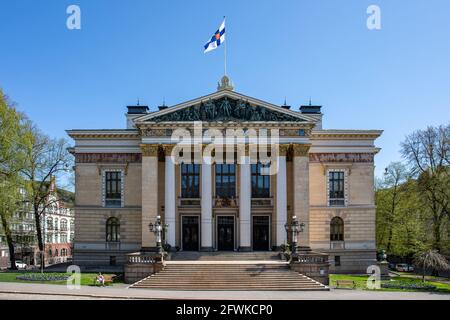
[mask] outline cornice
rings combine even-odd
[[[67,134],[74,139],[140,139],[139,130],[66,130]]]
[[[359,139],[357,140],[374,139],[380,137],[383,132],[382,130],[326,130],[314,131],[313,129],[311,137],[312,140],[318,140],[325,139],[323,140],[338,139]]]

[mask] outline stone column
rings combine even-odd
[[[309,208],[309,154],[310,144],[293,144],[293,165],[294,189],[293,214],[296,215],[300,223],[304,223],[305,227],[303,232],[299,233],[298,238],[298,246],[303,247],[310,247]]]
[[[176,205],[175,168],[175,164],[171,155],[174,145],[164,145],[165,159],[165,211],[165,222],[168,226],[166,238],[167,243],[171,245],[173,249],[175,245],[176,224]]]
[[[278,247],[286,243],[286,235],[285,225],[287,221],[287,189],[286,166],[286,154],[290,145],[280,145],[279,147],[278,166],[278,170],[276,178],[276,232],[276,246]]]
[[[239,251],[251,251],[251,184],[251,177],[250,156],[241,156],[240,173],[240,187],[239,206],[240,204],[239,213],[240,238]]]
[[[201,251],[213,251],[212,227],[213,229],[212,222],[212,175],[211,170],[210,157],[202,157],[201,178]]]
[[[148,250],[154,250],[156,247],[156,239],[154,233],[149,231],[149,226],[150,222],[154,223],[158,214],[159,216],[158,197],[158,153],[159,147],[155,144],[150,145],[141,145],[142,155],[142,200],[141,237],[142,241],[141,246],[143,251]]]

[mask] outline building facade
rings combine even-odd
[[[285,105],[279,106],[235,92],[228,79],[224,77],[214,93],[169,107],[160,106],[158,111],[150,112],[146,106],[130,106],[126,115],[127,129],[69,130],[68,134],[75,142],[72,152],[75,158],[76,186],[74,260],[77,265],[122,265],[125,261],[125,254],[142,250],[155,250],[156,240],[149,227],[159,214],[167,225],[164,241],[174,250],[193,251],[260,251],[277,250],[288,241],[285,226],[295,215],[304,226],[304,230],[299,235],[299,245],[330,254],[332,272],[361,272],[376,261],[374,183],[374,156],[379,150],[373,142],[382,134],[380,130],[326,130],[322,128],[321,106],[303,106],[297,111]]]
[[[66,262],[72,260],[72,243],[74,236],[74,219],[73,202],[62,199],[59,193],[63,191],[56,189],[56,181],[53,177],[49,184],[49,194],[46,201],[47,203],[41,218],[42,234],[44,238],[45,248],[46,253],[45,256],[46,265]],[[25,190],[21,190],[24,205],[21,210],[15,213],[9,224],[11,231],[14,244],[15,256],[16,260],[22,261],[29,266],[35,266],[40,265],[40,253],[37,240],[35,218],[31,207],[26,200]],[[0,224],[0,268],[7,268],[10,264],[9,251],[5,234]]]

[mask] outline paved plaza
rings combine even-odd
[[[326,292],[296,291],[182,291],[138,289],[130,289],[125,285],[116,285],[112,287],[99,287],[83,286],[78,290],[69,290],[66,286],[60,285],[9,283],[0,283],[0,299],[22,299],[51,300],[68,299],[72,300],[83,299],[159,299],[218,300],[450,300],[450,294],[429,293],[421,292],[391,292],[383,291],[377,292],[356,290],[336,289]]]

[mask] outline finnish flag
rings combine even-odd
[[[215,49],[222,44],[225,40],[225,20],[223,20],[222,24],[212,37],[208,41],[204,46],[204,53],[208,52]]]

